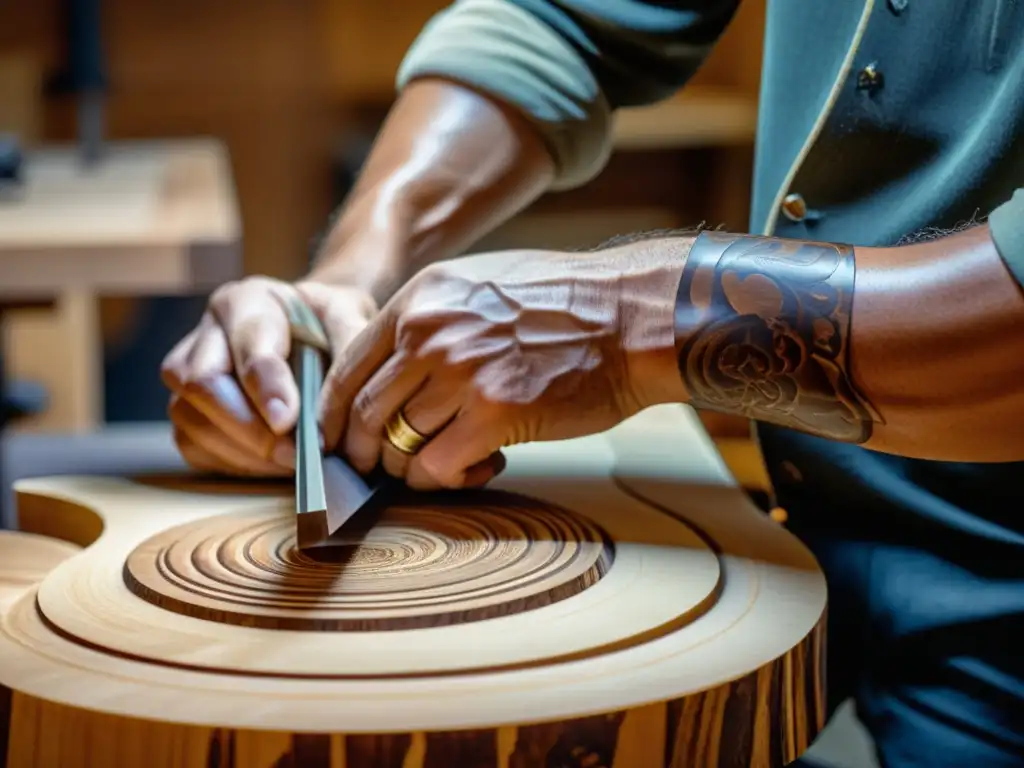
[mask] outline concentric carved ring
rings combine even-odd
[[[169,529],[142,543],[128,558],[124,570],[125,583],[138,596],[165,609],[216,622],[273,629],[376,631],[443,626],[515,614],[569,598],[595,583],[609,570],[614,554],[607,537],[594,523],[563,509],[514,494],[483,492],[446,498],[442,504],[391,506],[357,542],[308,553],[296,549],[294,517],[269,509],[220,516]]]

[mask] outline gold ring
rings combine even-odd
[[[428,438],[417,431],[407,421],[400,408],[385,424],[385,431],[388,441],[399,451],[408,455],[415,455],[426,443]]]

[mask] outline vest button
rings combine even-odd
[[[857,90],[865,91],[870,95],[872,95],[884,86],[884,75],[878,68],[876,63],[870,63],[859,72],[857,78]]]
[[[781,210],[784,216],[791,221],[798,223],[804,221],[808,213],[806,202],[800,194],[792,193],[785,196],[781,205]]]

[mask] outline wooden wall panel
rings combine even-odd
[[[332,91],[337,98],[366,102],[377,102],[393,97],[396,71],[406,51],[428,20],[436,13],[450,4],[444,0],[366,0],[360,3],[349,0],[320,0],[323,23],[324,45],[328,62],[327,73]]]
[[[363,2],[348,0],[320,0],[324,22],[323,27],[331,90],[340,98],[372,101],[389,97],[393,90],[395,72],[408,47],[431,16],[451,4],[445,0],[370,0]],[[695,79],[696,84],[729,86],[745,93],[756,94],[758,87],[766,0],[743,0],[730,27]]]
[[[177,137],[211,135],[225,140],[231,153],[245,232],[247,270],[291,277],[303,269],[307,239],[320,228],[330,208],[330,168],[335,110],[325,86],[325,63],[320,11],[317,3],[286,0],[175,0],[104,0],[104,29],[111,83],[107,134],[112,138]],[[13,0],[0,6],[0,50],[31,48],[51,69],[59,60],[62,44],[55,0]],[[70,140],[74,135],[74,114],[68,100],[47,103],[45,133],[47,140]]]

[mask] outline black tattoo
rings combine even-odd
[[[677,295],[675,325],[679,367],[693,406],[769,422],[844,442],[864,443],[871,437],[873,423],[882,421],[866,399],[857,390],[848,372],[850,320],[855,274],[854,252],[850,246],[705,232],[697,237],[688,257]]]

